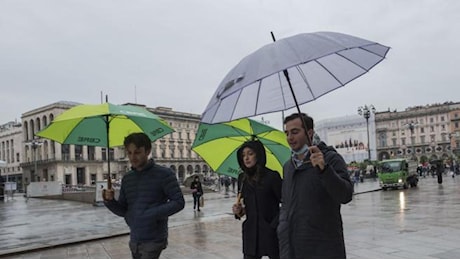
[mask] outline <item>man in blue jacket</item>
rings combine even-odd
[[[292,158],[284,164],[283,172],[284,176],[282,186],[281,205],[278,229],[278,235],[281,258],[346,258],[342,221],[340,210],[341,205],[352,201],[353,186],[349,178],[346,164],[341,155],[337,153],[335,149],[318,140],[314,140],[313,119],[305,114],[295,113],[284,119],[287,141],[292,150]]]
[[[185,203],[183,195],[178,183],[175,175],[170,169],[155,164],[153,160],[149,160],[148,157],[151,151],[151,141],[147,135],[143,133],[135,133],[127,136],[124,141],[124,146],[132,168],[122,179],[120,194],[117,201],[114,197],[114,190],[103,190],[103,195],[104,203],[108,209],[118,216],[123,217],[130,229],[130,238],[129,245],[133,258],[159,258],[161,251],[167,247],[168,229],[168,217],[178,212],[184,208]]]

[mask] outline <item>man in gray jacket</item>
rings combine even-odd
[[[185,203],[183,195],[178,183],[175,175],[170,169],[155,164],[153,160],[149,160],[148,157],[151,151],[151,141],[147,135],[143,133],[135,133],[127,136],[124,141],[126,152],[133,169],[123,177],[119,196],[118,200],[114,199],[114,190],[103,190],[103,195],[104,203],[108,209],[118,216],[123,217],[130,229],[130,238],[129,245],[133,258],[159,258],[161,251],[167,247],[168,229],[168,217],[178,212],[184,208]]]
[[[284,121],[287,140],[292,150],[292,159],[285,163],[283,170],[282,199],[278,229],[278,234],[281,258],[346,258],[342,221],[340,210],[342,204],[346,204],[352,200],[353,186],[347,171],[347,166],[341,155],[337,153],[335,149],[318,140],[314,140],[313,119],[305,114],[296,113],[287,117]]]

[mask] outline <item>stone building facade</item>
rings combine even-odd
[[[2,125],[0,125],[0,159],[6,163],[5,167],[0,167],[0,174],[5,182],[15,182],[19,184],[17,185],[22,185],[22,169],[20,164],[23,160],[22,147],[22,125],[18,122],[13,121]]]
[[[370,154],[371,160],[376,160],[375,128],[374,115],[371,115],[369,119],[369,143],[367,139],[367,124],[366,119],[358,115],[349,115],[351,116],[346,116],[323,120],[315,122],[315,131],[326,144],[334,147],[347,163],[354,162],[363,162],[369,158],[369,153],[368,149],[370,149]]]
[[[375,115],[377,146],[377,154],[378,160],[393,158],[404,157],[413,158],[420,162],[424,162],[436,159],[446,159],[455,156],[453,146],[458,147],[458,141],[460,138],[460,130],[459,126],[460,122],[460,103],[447,102],[442,104],[437,104],[422,106],[410,107],[403,111],[391,111],[377,112]]]
[[[460,158],[460,103],[446,102],[447,103],[412,107],[407,108],[403,111],[379,111],[369,117],[369,136],[371,159],[376,160],[395,158],[410,158],[415,159],[419,162],[425,162],[436,159]],[[361,162],[368,158],[367,149],[359,149],[359,144],[364,142],[364,148],[367,142],[366,131],[366,120],[362,117],[357,115],[338,117],[319,121],[315,123],[315,130],[328,145],[334,146],[348,164],[353,161]],[[354,144],[358,142],[358,148]]]
[[[108,150],[102,147],[71,145],[63,145],[50,140],[36,137],[35,133],[43,129],[57,116],[66,110],[78,104],[74,102],[61,101],[23,113],[22,118],[21,140],[17,141],[23,146],[18,148],[23,158],[19,164],[22,170],[22,187],[33,181],[59,181],[63,184],[89,186],[93,185],[98,181],[107,179],[108,169],[107,157],[110,156],[110,169],[111,179],[120,180],[130,167],[123,147],[112,148]],[[180,183],[189,176],[195,173],[201,173],[207,176],[214,175],[207,164],[198,156],[191,149],[200,120],[200,115],[174,111],[170,108],[159,107],[155,108],[145,108],[167,121],[176,131],[152,143],[152,158],[160,165],[171,168],[175,173]]]

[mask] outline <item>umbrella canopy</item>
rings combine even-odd
[[[198,176],[201,183],[202,182],[203,182],[204,177],[203,174],[196,173],[194,174],[193,174],[187,177],[186,178],[183,183],[184,186],[189,188],[191,185],[191,184],[194,180],[194,178]]]
[[[247,118],[243,118],[229,122],[217,124],[200,123],[192,148],[197,153],[202,157],[215,172],[237,178],[240,171],[236,154],[239,147],[246,141],[257,139],[261,141],[265,148],[267,160],[266,166],[271,169],[277,171],[282,175],[282,165],[290,158],[291,152],[284,133],[274,128]]]
[[[242,59],[225,77],[221,82],[202,115],[202,122],[209,123],[216,123],[225,122],[241,118],[290,109],[297,106],[311,101],[346,84],[364,74],[385,58],[389,48],[374,42],[341,33],[329,32],[317,32],[300,34],[279,40],[263,47]]]
[[[130,105],[116,105],[108,103],[93,105],[78,105],[66,111],[58,116],[44,129],[35,135],[53,140],[63,144],[69,144],[93,146],[108,147],[122,146],[125,137],[132,133],[139,132],[143,132],[148,135],[152,142],[174,131],[166,121],[142,107]]]
[[[58,116],[44,129],[35,135],[56,141],[62,144],[87,145],[87,146],[114,147],[123,145],[124,138],[131,133],[140,132],[147,134],[152,142],[174,131],[166,121],[142,107],[130,105],[116,105],[108,103],[93,105],[78,105],[64,112]],[[111,188],[110,165],[110,161],[108,161],[108,188]]]

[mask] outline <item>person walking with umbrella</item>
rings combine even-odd
[[[251,140],[244,143],[237,151],[237,159],[240,167],[243,171],[238,177],[238,189],[239,191],[237,203],[233,205],[232,210],[238,220],[245,214],[247,219],[242,223],[243,245],[243,250],[244,258],[261,258],[264,256],[271,258],[279,258],[278,241],[276,230],[278,224],[279,212],[279,205],[281,201],[281,190],[282,180],[278,172],[272,170],[266,167],[266,153],[264,145],[259,140]],[[243,200],[244,207],[243,207],[239,199]]]
[[[103,195],[104,203],[109,210],[115,214],[124,218],[130,229],[130,237],[129,246],[133,258],[159,258],[161,251],[167,247],[168,231],[168,217],[178,212],[184,208],[185,203],[183,195],[178,183],[175,175],[170,169],[158,165],[152,160],[147,159],[152,149],[150,137],[143,133],[134,133],[127,136],[124,140],[124,146],[132,168],[122,179],[119,198],[115,199],[113,189],[103,190]]]
[[[346,204],[352,200],[353,192],[353,185],[349,177],[346,163],[333,147],[327,145],[321,141],[313,141],[314,130],[313,119],[305,114],[295,113],[285,118],[284,122],[287,140],[292,150],[292,157],[283,167],[282,201],[278,229],[279,246],[281,258],[346,258],[342,221],[340,210],[341,204]]]
[[[203,192],[202,185],[200,181],[198,176],[196,176],[195,175],[194,180],[191,184],[190,189],[191,187],[194,203],[193,209],[195,210],[197,207],[197,211],[200,211],[200,199],[202,195],[203,197]]]

